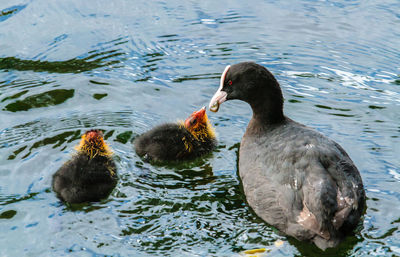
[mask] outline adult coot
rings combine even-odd
[[[53,176],[52,186],[57,195],[62,201],[70,203],[79,203],[93,201],[98,201],[108,196],[115,186],[117,182],[116,167],[114,162],[111,157],[112,152],[104,141],[101,131],[97,130],[91,130],[83,134],[79,145],[76,147],[77,153],[58,170]]]
[[[216,141],[214,130],[207,117],[205,107],[204,107],[197,111],[194,112],[183,122],[162,124],[156,127],[136,138],[134,142],[136,151],[139,156],[145,156],[146,159],[156,161],[173,161],[193,159],[210,152],[216,147]]]
[[[252,62],[243,62],[225,68],[220,81],[220,87],[213,97],[210,103],[210,110],[218,111],[219,105],[225,101],[236,99],[247,102],[253,110],[253,115],[241,142],[239,157],[239,171],[247,201],[258,216],[283,232],[300,240],[312,241],[320,248],[324,250],[329,247],[335,247],[349,233],[356,227],[365,208],[365,194],[360,174],[353,162],[343,148],[335,142],[314,130],[290,119],[283,114],[283,97],[279,84],[272,74],[265,68]]]

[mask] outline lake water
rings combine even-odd
[[[400,4],[399,0],[343,1],[316,0],[288,1],[154,1],[102,0],[98,1],[0,0],[0,256],[241,256],[246,249],[268,248],[267,256],[400,256]],[[254,214],[245,202],[237,172],[238,147],[251,115],[251,109],[243,102],[233,101],[223,105],[218,113],[208,113],[216,129],[219,141],[218,149],[211,155],[196,161],[176,166],[153,166],[142,161],[133,150],[131,141],[138,135],[161,123],[184,119],[192,112],[207,104],[219,85],[219,76],[226,65],[249,60],[264,65],[277,77],[285,94],[285,115],[316,129],[335,140],[344,147],[360,170],[368,196],[366,214],[357,232],[336,249],[322,252],[315,247],[280,235]],[[82,133],[90,128],[104,129],[107,141],[114,151],[120,180],[112,195],[102,202],[68,207],[60,203],[51,189],[51,175],[72,155]]]

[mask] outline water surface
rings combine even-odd
[[[0,256],[238,256],[243,250],[264,247],[270,250],[269,256],[400,256],[400,60],[400,4],[397,0],[377,1],[259,1],[98,1],[0,0]],[[223,105],[217,114],[208,114],[218,133],[219,147],[212,155],[196,161],[176,166],[152,166],[135,155],[131,142],[136,136],[161,123],[185,118],[193,111],[207,104],[218,87],[220,74],[226,65],[249,60],[262,64],[275,74],[281,84],[285,98],[285,112],[289,117],[312,127],[335,140],[344,147],[359,168],[366,188],[368,209],[356,234],[345,241],[339,248],[322,253],[313,246],[280,235],[254,214],[245,202],[237,172],[238,147],[252,111],[245,103],[233,101]],[[51,190],[51,176],[72,155],[82,133],[90,128],[102,129],[109,144],[114,149],[120,180],[109,199],[96,203],[67,207],[60,203]],[[276,246],[276,240],[283,240],[283,246]]]

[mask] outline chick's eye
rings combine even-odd
[[[191,125],[195,125],[197,123],[197,119],[192,119],[190,122]]]

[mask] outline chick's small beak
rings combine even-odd
[[[206,111],[206,107],[204,105],[200,110],[196,112],[196,116],[199,118],[201,118],[205,115]]]
[[[222,75],[220,81],[220,86],[219,88],[212,98],[209,105],[209,109],[214,112],[217,112],[219,109],[220,104],[221,104],[226,101],[227,95],[228,94],[224,91],[222,91],[226,75],[230,67],[230,65],[227,65]]]
[[[206,114],[206,107],[204,106],[198,111],[196,111],[191,114],[185,121],[184,124],[186,128],[188,128],[192,126],[191,122],[193,119],[197,119],[198,122],[202,122]]]

